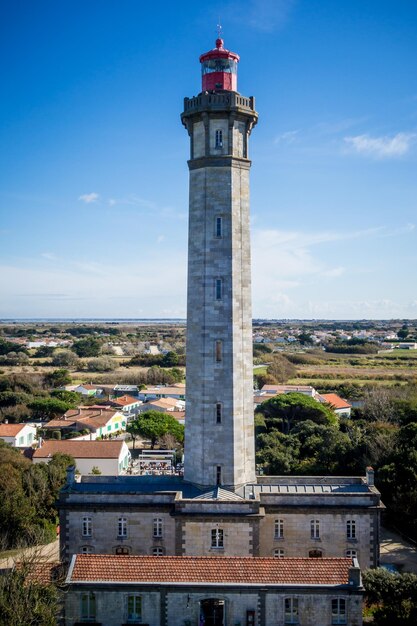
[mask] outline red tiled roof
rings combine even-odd
[[[121,406],[126,406],[134,403],[138,403],[140,402],[138,399],[128,395],[127,395],[122,396],[117,398],[114,398],[111,402],[115,404],[117,404]]]
[[[57,453],[68,454],[76,458],[118,458],[124,441],[81,441],[67,440],[61,441],[49,440],[44,442],[43,446],[35,451],[33,455],[33,459],[43,459],[48,458]]]
[[[57,561],[40,561],[36,562],[28,563],[16,562],[16,570],[24,570],[26,574],[25,582],[30,582],[37,583],[41,585],[47,585],[58,580],[62,581],[64,572],[62,564]]]
[[[0,437],[14,437],[18,435],[19,433],[27,424],[23,423],[24,424],[20,423],[21,424],[0,424]]]
[[[195,557],[165,556],[155,557],[131,555],[127,556],[111,555],[83,555],[77,554],[75,560],[75,565],[69,577],[71,582],[104,582],[171,583],[242,584],[278,585],[283,584],[310,585],[337,585],[348,584],[349,576],[349,569],[352,565],[352,558],[324,558],[318,559],[302,558],[224,557]]]
[[[325,402],[333,407],[333,408],[338,409],[347,409],[351,408],[351,404],[350,404],[334,393],[329,393],[327,394],[320,394],[320,397],[325,400]]]

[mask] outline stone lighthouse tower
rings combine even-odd
[[[219,485],[231,489],[255,480],[253,397],[250,236],[249,221],[249,174],[251,162],[248,157],[248,139],[257,118],[253,97],[242,96],[237,90],[237,66],[240,56],[224,48],[223,40],[218,38],[214,49],[200,56],[202,71],[202,92],[193,98],[185,98],[181,119],[190,137],[189,245],[188,249],[187,354],[187,411],[185,435],[185,480],[204,486]]]

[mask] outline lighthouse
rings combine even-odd
[[[198,95],[184,100],[184,110],[180,117],[190,137],[189,182],[189,217],[186,362],[187,381],[184,479],[200,486],[218,486],[233,490],[244,484],[255,481],[251,291],[250,229],[249,220],[249,175],[251,163],[248,154],[249,136],[258,118],[253,97],[245,97],[237,91],[237,72],[239,56],[225,48],[223,40],[218,38],[214,49],[201,55],[202,89]]]

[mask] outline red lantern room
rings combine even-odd
[[[219,37],[216,41],[216,47],[200,56],[200,60],[202,67],[202,91],[220,91],[224,90],[233,91],[237,91],[237,64],[239,61],[239,55],[224,48],[224,41]]]

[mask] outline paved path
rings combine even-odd
[[[400,572],[408,572],[417,573],[417,548],[405,540],[404,540],[399,534],[381,527],[381,541],[380,560],[381,564],[393,563],[398,568]]]
[[[16,550],[10,551],[10,555],[0,559],[0,569],[8,568],[12,567],[16,561],[22,560],[22,557],[29,557],[32,555],[36,554],[37,559],[42,559],[46,561],[59,561],[59,541],[58,539],[49,544],[37,546],[20,550]]]

